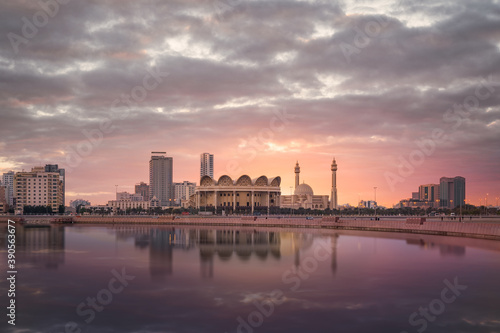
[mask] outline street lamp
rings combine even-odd
[[[375,210],[375,217],[377,214],[376,215],[377,208],[377,204],[376,193],[377,187],[374,187],[375,198],[374,202]]]
[[[294,187],[290,186],[290,192],[292,204],[291,212],[291,216],[293,216],[294,200],[293,191],[292,193],[293,188]]]

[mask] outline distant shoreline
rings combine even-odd
[[[21,216],[0,216],[0,222],[5,222],[9,219],[13,219],[26,226],[48,226],[53,224],[60,225],[111,225],[120,224],[143,225],[180,226],[254,227],[331,229],[404,233],[474,238],[490,240],[500,240],[500,218],[495,217],[475,219],[471,220],[466,217],[463,222],[458,222],[458,217],[454,220],[441,222],[439,218],[428,218],[420,221],[420,218],[411,217],[407,219],[403,217],[381,217],[380,221],[369,217],[318,217],[311,219],[304,217],[294,217],[286,216],[282,217],[250,216],[235,217],[177,216],[78,216],[71,217],[63,216],[43,216],[39,217]]]

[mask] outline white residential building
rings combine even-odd
[[[175,187],[175,201],[179,204],[182,200],[186,200],[190,198],[190,196],[195,194],[196,190],[196,183],[185,181],[181,183],[174,183]]]
[[[18,212],[22,212],[25,205],[32,206],[50,206],[53,212],[58,212],[59,206],[64,205],[64,186],[62,178],[59,172],[46,172],[44,167],[34,167],[31,172],[19,172],[15,174],[14,181],[14,196],[16,200],[16,209]]]
[[[204,176],[208,176],[212,178],[214,178],[214,154],[204,153],[200,155],[200,179]]]

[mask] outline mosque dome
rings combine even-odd
[[[313,190],[308,184],[303,183],[303,184],[298,185],[295,189],[294,195],[314,195]]]

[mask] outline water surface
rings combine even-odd
[[[287,229],[229,228],[174,228],[147,226],[94,227],[89,226],[17,229],[17,318],[15,327],[6,324],[6,319],[0,325],[7,332],[288,332],[500,332],[500,242],[461,238],[383,233]],[[5,233],[2,237],[2,261],[6,262]],[[2,295],[6,295],[8,289],[4,278],[0,286]],[[459,284],[458,289],[450,290],[452,284]]]

